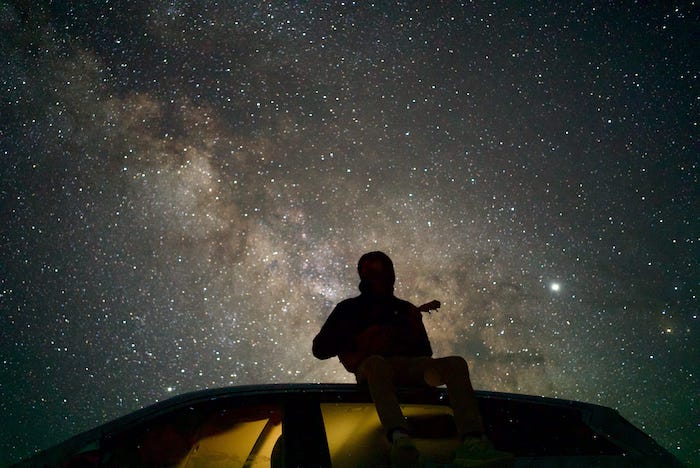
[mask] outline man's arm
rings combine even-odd
[[[322,328],[321,332],[313,339],[312,352],[315,357],[319,359],[328,359],[338,354],[338,352],[335,348],[332,334],[329,330]]]
[[[319,359],[327,359],[337,355],[345,351],[350,351],[352,348],[352,337],[349,332],[349,324],[343,318],[343,307],[341,302],[332,312],[313,341],[312,348],[313,355]]]

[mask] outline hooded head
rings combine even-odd
[[[363,293],[369,293],[387,295],[393,295],[395,279],[395,275],[393,263],[389,256],[380,251],[375,251],[364,254],[360,259],[357,266],[360,279],[359,289]]]

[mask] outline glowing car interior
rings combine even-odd
[[[184,394],[143,409],[76,436],[21,462],[16,466],[102,466],[251,467],[324,466],[334,467],[389,466],[389,445],[367,390],[353,384],[299,384],[232,387]],[[476,392],[489,437],[497,448],[515,454],[517,466],[680,466],[679,462],[652,439],[609,408],[580,402],[522,395],[488,392]],[[445,389],[400,389],[399,396],[417,446],[428,466],[448,466],[459,443]]]

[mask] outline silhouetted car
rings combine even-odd
[[[366,387],[349,384],[286,384],[235,387],[206,390],[181,395],[145,408],[88,431],[22,461],[17,466],[121,466],[330,467],[389,467],[389,446]],[[574,401],[496,392],[476,391],[489,438],[497,449],[514,453],[517,467],[605,467],[682,466],[676,458],[610,408]],[[445,389],[400,388],[399,398],[427,467],[447,467],[459,443]]]

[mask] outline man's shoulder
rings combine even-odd
[[[356,307],[377,301],[381,301],[381,300],[361,294],[360,295],[348,298],[343,300],[336,305],[336,308],[349,308]],[[415,307],[412,303],[406,300],[393,296],[389,300],[391,304],[392,300],[394,304],[405,307]]]
[[[361,303],[359,296],[345,299],[336,304],[327,320],[332,323],[338,324],[339,323],[356,322],[361,314],[361,312],[364,308]]]
[[[415,306],[414,304],[406,300],[395,297],[395,301],[401,306],[399,307],[411,310],[416,307]]]
[[[348,298],[347,298],[341,301],[336,305],[336,309],[342,310],[347,309],[351,309],[358,306],[360,304],[361,300],[361,296],[356,296]]]
[[[396,300],[403,304],[409,305],[413,305],[410,301],[403,299],[397,297]]]

